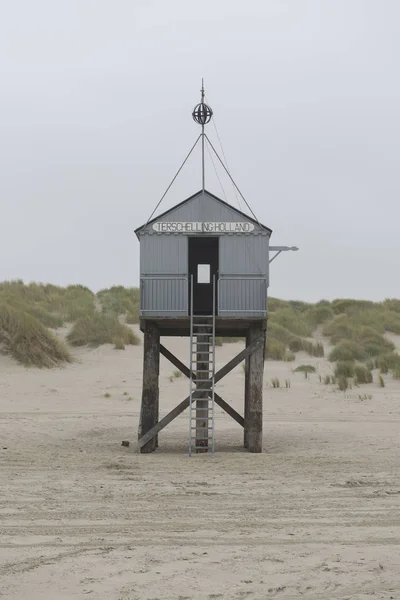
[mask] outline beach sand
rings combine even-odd
[[[98,600],[258,599],[275,598],[341,599],[400,598],[400,382],[387,375],[384,389],[376,383],[342,392],[319,381],[319,376],[332,372],[328,360],[299,354],[294,363],[266,362],[264,398],[264,453],[252,454],[242,451],[243,429],[216,407],[216,454],[188,457],[188,416],[187,411],[159,434],[159,448],[154,454],[140,455],[136,448],[141,388],[142,346],[119,351],[107,346],[74,351],[77,362],[64,368],[51,370],[25,369],[6,357],[0,356],[0,597],[9,600],[50,600],[92,598]],[[162,416],[189,394],[187,378],[168,381],[174,367],[162,358],[161,367],[160,409]],[[220,395],[242,413],[244,377],[241,365],[217,386]],[[169,338],[164,344],[187,364],[188,338]],[[217,367],[223,365],[243,348],[240,343],[217,348]],[[300,363],[314,364],[318,371],[307,378],[292,371]],[[279,377],[282,387],[273,390],[268,384],[272,377]],[[130,448],[121,447],[121,440],[130,440]],[[286,379],[290,380],[290,388],[283,387]]]

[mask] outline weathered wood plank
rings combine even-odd
[[[140,430],[141,437],[154,427],[158,419],[159,369],[159,358],[160,332],[154,323],[148,322],[145,329],[144,334],[143,365],[143,382],[140,424],[141,432]],[[153,452],[157,444],[157,439],[151,437],[147,443],[141,445],[141,452],[146,453]]]
[[[249,356],[245,360],[245,379],[244,402],[244,448],[248,448],[248,416],[249,394],[249,363],[250,361]],[[251,340],[250,332],[248,331],[246,335],[246,347],[250,346]]]
[[[263,385],[264,356],[265,336],[265,331],[258,326],[253,326],[250,331],[250,338],[263,341],[249,357],[248,387],[248,410],[247,415],[248,439],[248,448],[249,452],[259,453],[262,452],[262,439]]]

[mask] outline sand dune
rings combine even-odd
[[[400,587],[400,383],[387,375],[385,389],[374,384],[341,392],[320,382],[318,376],[331,372],[331,365],[324,359],[298,355],[294,363],[266,362],[264,404],[264,454],[251,455],[242,451],[242,429],[218,408],[216,414],[216,456],[187,456],[188,419],[186,412],[159,435],[160,450],[151,455],[138,455],[135,446],[140,402],[142,347],[128,347],[123,352],[106,345],[95,350],[76,350],[77,362],[61,370],[29,370],[2,356],[0,360],[0,514],[0,596],[10,600],[43,600],[93,598],[101,600],[247,599],[282,598],[398,598]],[[168,379],[174,368],[162,358],[160,405],[164,414],[188,394],[188,381],[183,377],[171,383]],[[241,365],[217,386],[220,394],[242,413],[244,376]],[[188,339],[166,339],[165,344],[187,363]],[[217,349],[217,363],[221,366],[238,352],[241,344],[229,344]],[[318,371],[307,378],[292,370],[299,363],[315,364]],[[267,383],[274,376],[290,380],[291,388],[272,389]],[[123,439],[131,440],[130,448],[120,447]],[[365,394],[373,395],[371,399],[360,399]]]

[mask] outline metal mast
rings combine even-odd
[[[205,135],[204,128],[205,130],[205,125],[206,124],[202,123],[202,174],[202,189],[204,193],[205,187]],[[204,81],[202,77],[201,99],[201,104],[204,104]]]
[[[202,78],[201,97],[201,102],[196,105],[192,113],[192,116],[195,121],[196,122],[201,125],[202,129],[201,135],[202,149],[202,189],[204,193],[205,187],[205,136],[206,138],[205,129],[205,125],[210,122],[212,117],[213,113],[212,109],[204,102],[205,93],[204,88],[204,81]]]

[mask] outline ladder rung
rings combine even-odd
[[[193,361],[193,362],[201,364],[213,364],[213,360],[198,359],[200,360],[196,361]],[[197,370],[196,369],[192,369],[193,372]]]
[[[208,418],[208,415],[204,415],[203,417],[193,417],[192,415],[191,419],[194,420],[198,421],[199,420],[201,421]],[[199,411],[201,410],[209,412],[212,412],[212,408],[208,409],[199,409]],[[196,413],[197,415],[197,410]]]
[[[198,429],[198,427],[196,426],[192,426],[191,429],[194,430]],[[212,427],[206,427],[208,428],[203,428],[201,429],[206,429],[211,430],[214,428]]]
[[[191,417],[191,420],[194,421],[203,421],[209,418],[207,414],[206,416],[200,417]]]
[[[208,445],[206,446],[191,446],[192,451],[194,449],[212,450],[211,449]]]

